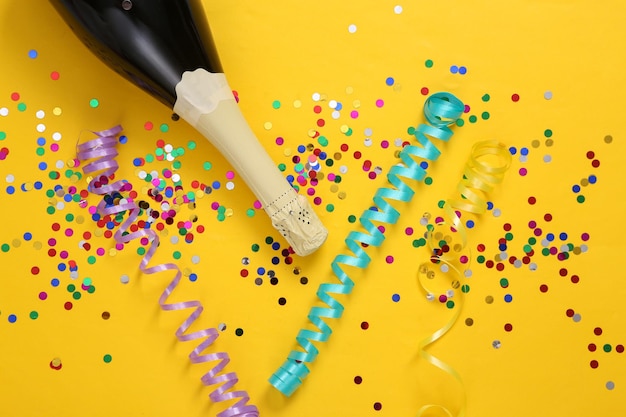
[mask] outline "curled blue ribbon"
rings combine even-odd
[[[324,320],[341,318],[344,308],[331,294],[349,294],[355,284],[341,266],[351,266],[364,269],[369,265],[371,259],[361,245],[379,247],[386,238],[373,222],[392,224],[396,223],[400,214],[387,200],[410,202],[415,192],[403,179],[422,181],[427,173],[414,158],[435,161],[441,153],[428,137],[448,142],[453,133],[449,126],[455,123],[463,114],[464,104],[451,93],[442,92],[431,95],[425,102],[423,111],[427,124],[422,124],[416,129],[409,130],[415,137],[420,146],[412,145],[405,146],[399,155],[402,162],[392,167],[387,175],[387,180],[394,188],[379,188],[373,199],[376,207],[364,211],[359,220],[366,232],[354,231],[350,232],[345,241],[348,248],[354,255],[337,255],[331,265],[332,271],[341,283],[322,283],[316,294],[327,307],[312,307],[307,317],[318,330],[301,329],[295,339],[303,350],[293,350],[280,368],[270,378],[268,382],[287,397],[296,391],[310,371],[306,363],[312,363],[320,352],[313,342],[326,342],[333,331]]]

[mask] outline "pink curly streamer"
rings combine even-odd
[[[201,381],[206,386],[221,384],[208,395],[213,402],[220,402],[238,399],[236,403],[219,413],[217,417],[259,417],[257,406],[247,404],[250,398],[246,391],[229,391],[239,380],[234,372],[221,374],[230,360],[227,353],[201,353],[216,341],[219,334],[215,328],[201,330],[187,334],[186,332],[203,311],[203,307],[200,301],[191,301],[167,303],[169,297],[178,285],[182,277],[180,269],[174,264],[170,263],[148,266],[159,244],[159,238],[154,230],[144,229],[124,234],[138,217],[139,208],[129,197],[117,205],[107,206],[104,199],[97,205],[97,211],[102,215],[112,215],[122,212],[128,211],[129,215],[114,234],[114,238],[117,243],[125,244],[135,239],[141,239],[144,244],[151,242],[148,250],[141,260],[139,269],[147,275],[170,270],[175,272],[175,277],[165,289],[158,300],[162,310],[170,311],[194,309],[190,316],[180,325],[175,334],[178,340],[184,342],[205,338],[188,356],[193,364],[205,362],[219,361],[212,369],[202,376]],[[122,126],[116,126],[110,129],[93,133],[99,137],[77,146],[77,156],[80,161],[95,160],[82,167],[85,175],[95,174],[88,187],[89,191],[99,195],[130,191],[133,186],[122,179],[109,184],[109,178],[115,173],[119,166],[115,158],[118,154],[116,147],[117,143],[116,137],[122,130]]]

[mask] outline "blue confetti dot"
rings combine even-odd
[[[342,103],[338,102],[336,108],[335,106],[335,110],[340,111],[343,107]]]
[[[494,206],[495,205],[491,202],[487,202],[487,208],[488,210],[492,210]]]
[[[10,185],[8,186],[7,186],[6,190],[7,194],[14,194],[15,192],[15,187]]]
[[[273,242],[271,246],[273,250],[277,250],[280,249],[280,243],[278,242]]]
[[[30,232],[26,232],[25,234],[24,232],[23,239],[26,241],[30,241],[32,238],[32,234]]]
[[[561,241],[565,241],[568,237],[567,233],[563,232],[561,233],[560,233],[559,237]]]
[[[257,270],[257,274],[260,275],[264,275],[266,271],[265,272],[265,268],[261,267],[260,266]]]
[[[422,161],[421,163],[420,161],[420,167],[423,169],[427,169],[428,167],[428,163],[426,161]]]
[[[453,75],[454,74],[458,73],[459,69],[459,67],[455,65],[453,65],[450,67],[450,71]]]
[[[473,220],[468,220],[466,223],[466,227],[470,229],[474,227],[475,224]]]
[[[68,203],[72,201],[72,195],[70,194],[65,194],[63,198],[65,202],[69,202]]]
[[[97,222],[101,217],[99,213],[93,213],[92,216],[92,220],[95,222]]]
[[[515,147],[511,147],[510,146],[509,151],[511,154],[511,155],[515,155],[517,153],[517,149]]]
[[[293,182],[295,179],[293,175],[289,174],[286,178],[289,183],[293,183]]]
[[[197,278],[197,274],[193,273],[192,272],[189,276],[189,280],[192,282],[195,282],[196,281],[198,277]]]
[[[17,320],[17,316],[13,314],[10,314],[8,317],[8,321],[11,323],[15,323]]]
[[[322,151],[318,156],[319,159],[321,160],[325,160],[327,157],[327,153]]]
[[[119,143],[122,144],[126,144],[128,141],[128,139],[126,135],[123,135],[119,137]]]
[[[38,55],[38,54],[37,50],[33,49],[30,49],[28,53],[29,58],[34,59],[36,59]]]
[[[219,181],[215,181],[212,183],[212,187],[217,190],[220,189],[221,185]]]
[[[57,267],[57,269],[61,272],[65,271],[67,269],[67,265],[64,263],[59,263]]]
[[[51,285],[54,287],[58,287],[60,284],[60,280],[56,278],[53,278],[51,281]]]
[[[589,183],[591,184],[595,184],[597,181],[597,177],[594,175],[590,175],[588,178]]]
[[[575,193],[579,193],[581,189],[582,188],[578,185],[574,185],[572,188],[572,191]]]
[[[400,295],[398,294],[394,294],[392,295],[392,299],[394,302],[398,302],[400,299]]]
[[[458,70],[459,74],[464,75],[467,73],[467,68],[464,66],[460,66]]]
[[[45,162],[40,162],[38,165],[39,169],[43,171],[47,169],[47,163]]]
[[[46,142],[45,138],[41,137],[40,136],[37,140],[37,145],[39,146],[43,146],[47,143]]]
[[[528,148],[524,147],[523,146],[520,150],[520,154],[525,156],[528,155],[529,151]]]
[[[298,152],[300,153],[304,153],[306,149],[307,148],[303,145],[299,145],[297,149]]]
[[[143,162],[141,158],[135,158],[133,161],[133,165],[139,167],[137,166],[141,166],[143,163]]]
[[[507,245],[505,244],[500,244],[499,246],[499,250],[502,251],[506,251],[507,247]]]
[[[168,187],[165,191],[165,194],[167,198],[171,198],[172,197],[174,193],[173,194],[173,189],[169,188]]]
[[[394,84],[394,78],[392,77],[387,77],[385,81],[386,85],[391,86]]]
[[[511,302],[513,298],[512,295],[508,294],[507,293],[504,297],[504,301],[508,303],[510,303]]]
[[[553,233],[549,233],[546,235],[546,239],[551,242],[552,241],[553,241],[555,237]]]
[[[271,262],[274,265],[278,265],[280,263],[280,259],[277,257],[272,257]]]

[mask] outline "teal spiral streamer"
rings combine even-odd
[[[386,238],[374,223],[396,224],[401,213],[387,201],[410,202],[415,192],[404,180],[422,181],[427,173],[415,158],[419,158],[430,161],[435,161],[441,153],[428,137],[448,142],[453,133],[449,126],[455,123],[463,114],[464,104],[451,93],[441,92],[429,96],[424,105],[424,114],[426,122],[417,127],[413,133],[419,145],[406,145],[400,153],[401,163],[392,167],[387,176],[388,182],[395,188],[379,188],[373,199],[376,206],[365,211],[359,220],[366,232],[354,231],[349,233],[345,241],[348,248],[354,255],[337,255],[331,265],[332,271],[341,283],[322,283],[316,294],[327,307],[312,307],[307,317],[318,330],[301,329],[295,339],[303,350],[293,350],[280,368],[270,378],[268,382],[287,397],[296,391],[310,371],[306,363],[312,363],[320,352],[313,342],[327,342],[332,332],[331,328],[323,319],[339,319],[342,315],[344,308],[331,294],[349,294],[354,286],[354,282],[344,271],[342,266],[350,266],[364,269],[369,265],[371,258],[365,251],[362,245],[379,247]]]

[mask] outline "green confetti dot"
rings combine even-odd
[[[94,285],[90,285],[87,290],[87,291],[89,294],[93,294],[96,290],[96,287]]]
[[[195,150],[197,146],[197,143],[194,141],[189,141],[187,144],[188,149],[191,150]]]
[[[261,247],[257,244],[253,244],[251,247],[251,250],[254,252],[258,252],[260,248]]]
[[[297,172],[302,172],[304,169],[304,165],[301,163],[297,163],[296,165],[295,163],[294,170]]]
[[[181,258],[182,255],[180,251],[174,251],[173,254],[173,258],[177,260]]]
[[[500,279],[500,286],[504,288],[508,286],[509,284],[509,282],[507,278],[504,278]]]
[[[327,212],[333,212],[335,208],[333,204],[327,204],[326,207]]]
[[[457,119],[456,124],[458,127],[462,127],[465,123],[466,122],[462,119]]]
[[[355,223],[357,219],[355,215],[349,215],[348,218],[348,222],[351,223]]]
[[[509,241],[513,240],[514,235],[511,233],[509,232],[504,235],[506,236],[504,236],[507,241]]]
[[[445,205],[445,200],[439,200],[438,202],[438,206],[439,208],[443,208]]]
[[[147,163],[151,163],[154,162],[155,158],[154,155],[150,154],[148,154],[147,156],[146,154],[145,160]]]
[[[416,131],[416,128],[412,126],[407,129],[407,133],[410,135],[414,135]]]
[[[483,255],[479,255],[477,258],[477,262],[482,264],[483,263],[485,262],[485,257]]]
[[[353,132],[352,128],[348,128],[348,129],[345,133],[346,136],[350,136],[354,133]]]
[[[326,158],[325,164],[326,166],[331,167],[334,165],[334,160],[329,158],[327,160]]]
[[[105,354],[103,357],[103,361],[106,363],[110,363],[112,360],[112,356],[109,354]]]
[[[208,161],[207,161],[203,163],[203,169],[206,170],[210,170],[212,167],[212,163]]]
[[[161,148],[157,148],[155,151],[155,155],[158,157],[163,156],[164,154],[164,150]]]
[[[488,120],[490,117],[490,113],[486,111],[484,112],[482,112],[481,117],[484,120]]]
[[[477,121],[477,116],[473,115],[471,115],[468,119],[470,123],[476,123]]]
[[[25,103],[19,103],[17,107],[18,111],[22,112],[26,110],[27,107]]]
[[[482,97],[482,101],[484,102],[488,102],[490,99],[490,95],[488,94],[484,94]]]
[[[278,166],[278,169],[282,172],[284,172],[286,169],[286,164],[282,163],[281,162]]]
[[[273,243],[274,241],[272,237],[271,236],[267,236],[265,239],[265,243],[269,245]]]
[[[542,255],[547,256],[551,255],[550,254],[550,252],[549,248],[546,248],[542,249]]]
[[[180,147],[178,147],[172,152],[175,153],[175,156],[182,156],[186,153],[185,152],[184,148]]]
[[[71,293],[72,293],[77,290],[76,289],[76,288],[74,284],[69,284],[67,287],[67,291]]]
[[[425,62],[425,66],[428,68],[432,68],[434,64],[434,63],[431,59],[427,59]]]
[[[147,250],[143,247],[139,247],[136,252],[137,252],[137,254],[141,256],[145,255],[146,251]]]
[[[88,263],[93,265],[96,261],[96,257],[94,256],[89,256],[87,259]]]
[[[225,214],[221,213],[220,212],[217,216],[217,220],[221,222],[223,222],[224,221],[226,217]]]
[[[5,140],[6,138],[6,132],[2,131],[0,131],[0,140]]]
[[[612,348],[613,347],[609,344],[605,344],[603,347],[604,352],[611,352]]]
[[[43,156],[45,153],[45,149],[42,147],[38,147],[36,150],[36,154],[39,156]]]
[[[172,165],[173,169],[177,170],[181,168],[182,164],[180,161],[174,161]]]
[[[6,243],[5,243],[0,247],[3,253],[4,251],[5,253],[9,251],[10,249],[10,245]]]
[[[54,206],[48,206],[46,210],[48,214],[54,214],[56,210]]]
[[[279,109],[281,106],[281,104],[279,100],[274,100],[272,103],[272,107],[275,109]]]
[[[247,208],[246,214],[248,217],[252,217],[255,216],[255,210],[251,208],[249,208],[248,210]]]
[[[238,336],[242,336],[244,332],[243,329],[239,328],[238,327],[235,331],[235,334]]]
[[[527,254],[531,252],[532,251],[532,247],[529,245],[524,245],[523,247],[523,251]]]
[[[318,138],[318,142],[321,146],[326,147],[328,144],[329,143],[328,139],[324,136],[319,136]]]
[[[450,300],[449,299],[446,303],[446,307],[449,309],[450,309],[454,308],[455,304],[454,301]]]
[[[74,215],[70,213],[69,213],[65,216],[65,220],[68,222],[72,222],[74,219]]]
[[[165,123],[164,123],[160,125],[160,131],[164,133],[168,132],[169,130],[169,126]]]
[[[81,298],[82,294],[78,291],[77,291],[72,294],[72,295],[75,300],[79,300]]]
[[[421,238],[419,239],[414,239],[412,243],[413,247],[417,247],[416,248],[425,246],[426,242],[425,238]]]
[[[97,108],[99,106],[99,102],[98,99],[94,98],[92,98],[89,103],[90,107],[95,108]]]
[[[29,316],[32,320],[36,320],[39,316],[38,312],[36,311],[31,311],[29,315]]]
[[[584,203],[585,201],[585,197],[582,195],[578,195],[576,198],[577,202],[580,203]]]
[[[544,131],[544,135],[546,138],[550,138],[553,134],[552,130],[551,129],[547,129]]]
[[[462,284],[461,291],[464,293],[469,293],[470,289],[470,286],[466,284],[464,284],[463,286]]]
[[[431,185],[433,183],[433,179],[431,177],[427,177],[424,179],[424,183],[427,185]]]

